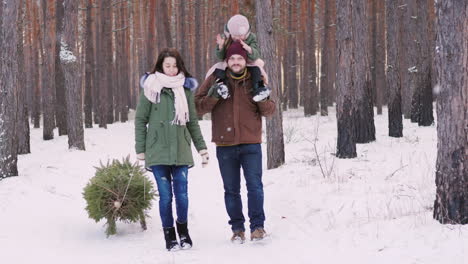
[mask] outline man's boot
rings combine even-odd
[[[192,246],[192,241],[189,234],[187,226],[187,222],[182,224],[176,221],[177,231],[179,235],[181,249],[190,249]]]

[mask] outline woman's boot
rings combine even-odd
[[[190,249],[192,246],[192,241],[188,232],[187,223],[188,222],[181,224],[176,221],[177,231],[179,235],[181,249]]]
[[[180,249],[176,236],[175,229],[174,227],[169,227],[171,228],[163,228],[165,240],[166,242],[166,249],[169,251],[174,251]]]

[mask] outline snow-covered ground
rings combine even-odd
[[[86,151],[69,151],[66,137],[57,137],[51,141],[41,141],[42,129],[31,129],[32,154],[19,157],[20,176],[0,181],[0,262],[5,264],[34,263],[126,263],[321,263],[468,264],[468,226],[442,225],[432,219],[432,208],[435,195],[436,126],[421,128],[404,120],[404,138],[395,139],[387,136],[387,114],[375,117],[377,142],[358,145],[358,158],[343,160],[333,158],[336,142],[336,115],[331,108],[330,116],[305,118],[300,110],[284,112],[284,127],[286,146],[286,164],[278,169],[264,171],[266,229],[270,236],[265,242],[247,242],[242,245],[232,244],[229,240],[231,234],[224,206],[222,183],[218,171],[214,144],[209,144],[211,163],[203,170],[200,165],[201,159],[196,155],[197,166],[189,171],[189,227],[195,246],[187,251],[167,252],[164,247],[164,241],[156,200],[149,214],[148,231],[141,231],[139,224],[117,223],[117,235],[106,238],[104,222],[96,223],[88,218],[82,193],[84,186],[94,174],[94,168],[99,162],[130,155],[135,160],[133,123],[113,124],[106,130],[97,128],[85,130]],[[204,120],[200,122],[207,143],[211,137],[211,121]],[[266,144],[264,147],[264,164],[266,164]],[[243,187],[243,198],[246,199],[246,191]]]

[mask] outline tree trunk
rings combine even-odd
[[[356,151],[356,144],[354,134],[354,124],[353,120],[354,110],[354,97],[355,90],[353,84],[353,68],[354,55],[353,51],[354,49],[353,45],[357,43],[353,33],[353,6],[350,0],[336,0],[337,14],[337,47],[338,51],[337,72],[337,81],[336,85],[337,93],[337,104],[336,108],[338,133],[337,144],[337,149],[336,156],[339,158],[353,158],[357,156]]]
[[[110,93],[112,86],[112,34],[112,25],[111,4],[111,0],[102,0],[100,7],[100,12],[98,42],[98,55],[97,75],[99,82],[99,127],[107,128],[109,117],[113,112],[112,107],[113,103],[113,99]]]
[[[60,47],[61,35],[63,31],[64,8],[63,3],[64,0],[56,0],[56,39],[55,68],[55,88],[56,94],[55,107],[56,119],[58,130],[59,136],[67,135],[67,105],[65,95],[65,81],[61,63],[60,60]]]
[[[318,91],[316,83],[316,65],[315,52],[314,23],[315,1],[307,1],[306,12],[308,14],[306,20],[305,48],[305,52],[304,57],[305,65],[304,72],[305,78],[304,103],[304,115],[307,116],[315,115],[318,110]]]
[[[288,38],[288,42],[286,72],[286,76],[285,80],[287,81],[286,86],[288,97],[288,107],[294,109],[298,107],[298,97],[297,74],[297,54],[296,31],[296,23],[298,22],[292,19],[295,18],[296,10],[295,5],[297,2],[292,1],[288,3],[289,7],[288,26],[289,35]]]
[[[409,73],[408,69],[410,68],[409,52],[411,44],[410,37],[409,29],[410,19],[410,9],[407,0],[398,0],[398,13],[399,21],[402,26],[399,29],[399,39],[400,39],[398,52],[400,57],[399,62],[399,73],[401,80],[402,106],[402,111],[406,119],[410,119],[411,107],[411,96],[409,80]]]
[[[398,68],[398,60],[400,57],[398,53],[398,45],[399,41],[398,32],[398,27],[401,26],[397,16],[398,2],[391,0],[386,0],[386,10],[387,32],[387,39],[386,43],[387,47],[387,72],[386,77],[387,83],[387,87],[389,91],[388,108],[389,132],[389,136],[394,137],[403,137],[402,111],[401,106],[401,86]]]
[[[444,224],[468,224],[468,115],[468,63],[468,12],[468,2],[455,0],[437,1],[438,28],[437,27],[438,67],[440,86],[440,91],[437,102],[437,111],[438,123],[437,127],[438,141],[438,146],[436,168],[436,180],[437,192],[434,204],[434,219]],[[461,30],[453,30],[457,28]]]
[[[270,1],[256,0],[256,18],[257,34],[261,53],[264,59],[269,62],[265,66],[269,76],[269,83],[272,90],[271,96],[276,102],[276,111],[272,117],[267,118],[266,122],[267,130],[267,168],[269,169],[276,168],[284,164],[285,160],[284,141],[282,125],[282,120],[281,103],[278,96],[279,84],[279,75],[277,63],[276,44],[273,32],[273,13],[271,3]]]
[[[356,101],[355,115],[353,115],[355,132],[355,137],[356,143],[367,143],[375,140],[375,131],[373,105],[369,84],[369,75],[368,48],[366,43],[368,43],[367,14],[367,0],[356,0],[351,4],[352,8],[352,18],[353,50],[353,64],[352,68],[353,72],[353,83]]]
[[[86,13],[86,17],[85,50],[86,57],[85,62],[85,92],[84,104],[85,126],[87,128],[93,128],[92,111],[92,91],[94,90],[95,70],[94,72],[95,67],[94,46],[93,36],[92,32],[93,28],[93,15],[92,17],[93,0],[88,0]]]
[[[385,10],[384,1],[376,1],[376,46],[375,71],[375,104],[377,108],[377,114],[382,115],[382,106],[384,103],[384,96],[386,92],[385,63]]]
[[[77,45],[78,31],[78,7],[79,3],[75,0],[64,0],[64,7],[65,13],[63,27],[63,34],[61,39],[60,58],[65,77],[66,95],[66,99],[68,107],[67,117],[68,129],[68,139],[69,149],[74,149],[85,150],[83,130],[82,109],[81,77],[81,73],[78,61],[78,49]]]
[[[17,92],[18,90],[17,99],[18,106],[17,115],[17,126],[18,148],[18,154],[25,154],[30,153],[30,132],[28,118],[27,95],[30,91],[28,89],[30,85],[25,70],[25,54],[29,54],[25,51],[23,44],[23,36],[28,37],[28,35],[23,33],[26,22],[26,17],[23,9],[25,2],[24,0],[20,0],[19,8],[18,13],[19,20],[18,21],[18,39],[17,43],[18,57],[18,83]],[[28,46],[25,50],[28,51]],[[28,63],[29,66],[29,60]]]
[[[54,138],[55,118],[55,66],[56,42],[56,21],[55,23],[56,15],[56,5],[54,0],[42,0],[44,14],[43,33],[43,46],[42,61],[43,65],[42,80],[42,105],[43,127],[43,140],[50,140]]]
[[[33,86],[32,93],[32,111],[31,115],[34,127],[35,128],[40,128],[40,108],[41,89],[40,91],[41,83],[41,79],[40,74],[41,68],[39,61],[39,52],[41,52],[41,48],[40,45],[41,41],[39,23],[38,6],[38,2],[32,3],[31,14],[32,24],[31,43],[32,57],[31,64],[33,68],[29,75],[31,78],[31,82]]]
[[[321,39],[321,43],[320,47],[321,51],[320,56],[321,60],[320,67],[320,96],[321,116],[328,116],[328,92],[329,90],[327,78],[328,78],[328,62],[329,58],[328,57],[329,53],[328,49],[329,49],[327,41],[329,37],[329,14],[330,4],[328,0],[323,0],[322,5],[322,26],[321,33],[322,31]]]
[[[328,105],[333,107],[333,104],[336,100],[336,90],[335,86],[336,80],[336,67],[337,69],[336,60],[336,0],[327,0],[329,7],[329,13],[328,38],[327,42],[328,50],[328,64],[327,71],[328,79],[327,77],[328,99]]]
[[[166,1],[159,1],[158,4],[159,8],[157,13],[158,17],[157,28],[158,26],[158,35],[160,39],[160,41],[158,41],[159,46],[159,50],[162,50],[164,48],[168,47],[172,47],[172,43],[170,27],[170,19],[168,13],[169,13],[167,3]]]
[[[430,32],[429,14],[428,13],[430,9],[426,0],[417,0],[416,2],[419,7],[418,10],[418,16],[420,17],[419,32],[419,37],[421,48],[421,70],[422,68],[420,83],[418,87],[420,90],[420,95],[418,116],[417,120],[419,126],[428,126],[432,125],[434,121],[433,110],[433,103],[431,73],[432,58],[431,53],[431,43],[432,41],[429,36]]]
[[[18,175],[17,162],[18,140],[16,132],[17,126],[17,93],[19,73],[18,72],[18,52],[17,47],[19,39],[18,32],[19,17],[20,1],[3,1],[2,15],[0,19],[0,48],[0,84],[0,119],[0,179]]]

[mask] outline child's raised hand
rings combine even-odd
[[[240,40],[240,42],[245,50],[250,54],[252,54],[252,48],[242,40]]]
[[[217,43],[220,50],[223,48],[225,42],[225,38],[224,38],[219,34],[217,34],[216,39],[216,43]]]

